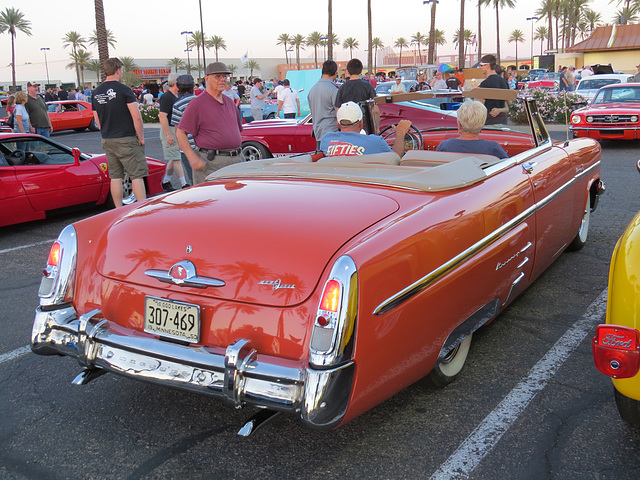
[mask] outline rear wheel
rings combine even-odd
[[[275,113],[276,112],[273,112],[269,113],[266,117],[266,119],[274,119],[276,118]]]
[[[95,119],[92,119],[88,127],[90,131],[97,131],[99,130],[95,122]]]
[[[122,181],[123,185],[123,190],[122,205],[128,205],[133,203],[137,200],[134,194],[133,195],[132,183],[128,173],[125,173],[125,176]],[[106,203],[109,208],[114,208],[115,204],[110,192]],[[146,186],[146,179],[145,181],[145,188]]]
[[[590,201],[590,195],[588,193],[586,203],[584,209],[583,217],[581,221],[580,227],[577,234],[571,243],[568,248],[571,251],[575,251],[580,250],[587,243],[590,221],[591,206]]]
[[[624,396],[614,388],[614,394],[618,410],[621,417],[624,420],[628,423],[636,427],[640,427],[640,401]]]
[[[271,158],[272,156],[270,152],[264,146],[258,142],[249,141],[242,144],[242,152],[246,160],[246,161],[250,161],[262,159],[267,158]]]
[[[405,136],[404,143],[404,152],[411,150],[423,150],[423,138],[421,132],[413,125],[411,125],[409,130]],[[391,138],[395,139],[395,132],[390,124],[380,131],[380,135],[386,140]]]
[[[429,382],[436,387],[441,388],[451,383],[458,375],[461,371],[466,361],[468,354],[472,338],[472,334],[467,337],[441,360],[437,363],[427,377]]]

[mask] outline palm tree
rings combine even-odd
[[[435,44],[435,36],[436,28],[435,30],[436,10],[436,6],[439,0],[424,0],[425,4],[431,3],[431,23],[429,33],[428,61],[426,62],[433,65],[435,56],[434,55],[436,47]]]
[[[123,81],[125,84],[130,85],[139,83],[138,79],[132,72],[132,70],[139,68],[135,61],[132,57],[124,56],[126,57],[120,57],[120,59],[123,64],[123,70],[124,74]]]
[[[185,62],[181,59],[177,57],[175,57],[170,60],[169,59],[168,66],[169,66],[177,72],[181,69],[185,69],[187,67],[186,66]]]
[[[17,90],[15,67],[15,38],[18,31],[22,32],[31,37],[31,22],[25,19],[23,13],[18,9],[6,7],[4,11],[0,13],[0,33],[8,32],[11,36],[11,50],[12,86],[12,91],[14,94]]]
[[[98,49],[99,60],[101,65],[101,79],[103,80],[107,77],[104,73],[104,65],[109,56],[109,45],[112,41],[115,45],[115,39],[109,30],[106,29],[103,0],[94,0],[96,28],[95,30]]]
[[[464,20],[465,0],[460,0],[460,22],[458,42],[459,56],[458,67],[464,67],[465,63],[465,52],[466,42],[464,37],[465,31],[464,24]]]
[[[301,34],[297,34],[291,38],[291,45],[295,47],[296,51],[296,55],[297,69],[300,70],[300,48],[304,49],[305,39],[305,37]]]
[[[508,39],[509,44],[515,42],[515,59],[516,71],[518,68],[518,43],[523,43],[525,38],[523,32],[518,29],[514,29],[511,33]]]
[[[334,43],[333,42],[334,36],[332,22],[332,0],[328,0],[328,32],[327,37],[329,40],[328,42],[327,59],[333,60],[333,47]],[[337,35],[335,38],[337,39]]]
[[[72,58],[72,62],[68,63],[65,68],[70,69],[78,68],[81,73],[81,82],[77,85],[81,87],[84,85],[84,69],[88,66],[91,59],[91,53],[81,48],[75,53],[70,53],[70,57]]]
[[[541,19],[546,18],[548,19],[547,40],[547,50],[551,50],[553,47],[553,26],[552,21],[554,17],[553,13],[555,9],[555,5],[558,0],[543,0],[538,10],[535,11],[535,15]]]
[[[470,29],[465,29],[463,35],[464,50],[463,54],[463,58],[466,58],[466,52],[468,45],[472,44],[473,40],[473,33]],[[454,44],[458,45],[459,40],[460,36],[459,31],[456,31],[452,38]],[[464,68],[464,62],[459,66]]]
[[[359,43],[356,39],[352,37],[347,37],[349,38],[345,39],[342,45],[343,48],[346,49],[348,48],[350,51],[350,58],[353,58],[353,49],[357,49],[359,45]]]
[[[84,48],[86,41],[78,32],[74,31],[68,31],[63,39],[63,48],[70,46],[72,47],[72,57],[76,63],[75,64],[76,73],[77,77],[77,85],[80,86],[80,68],[77,62],[78,58],[78,48]]]
[[[95,73],[97,78],[97,83],[100,83],[101,79],[100,77],[101,69],[100,61],[97,59],[92,59],[88,61],[86,65],[86,69]]]
[[[276,44],[279,45],[284,45],[286,63],[289,64],[288,53],[288,45],[291,41],[291,37],[288,34],[284,33],[278,37]]]
[[[250,69],[250,76],[253,77],[253,73],[254,69],[259,69],[260,67],[259,63],[255,60],[248,60],[245,65],[246,67]]]
[[[480,59],[482,56],[482,23],[481,19],[482,15],[481,16],[482,7],[488,5],[489,0],[477,0],[478,14],[478,23],[477,44],[478,54],[477,58]]]
[[[368,73],[371,74],[371,66],[373,62],[372,55],[373,46],[372,44],[373,40],[372,33],[372,17],[371,0],[367,0],[367,5],[368,30],[367,45],[367,61]]]
[[[203,40],[203,36],[201,31],[196,31],[191,34],[190,38],[187,42],[188,48],[194,49],[194,46],[197,50],[198,64],[198,76],[200,79],[201,75],[202,68],[200,60],[200,47],[204,44]]]
[[[496,54],[497,64],[500,64],[500,34],[499,15],[500,9],[504,9],[505,7],[514,8],[516,0],[491,0],[491,2],[494,6],[496,10],[496,43],[497,41],[496,49]]]
[[[113,33],[110,29],[105,29],[106,34],[106,38],[108,45],[115,49],[115,45],[117,42]],[[88,38],[89,45],[98,45],[98,36],[97,31],[98,30],[94,29],[91,34]]]
[[[227,49],[226,42],[222,37],[217,35],[213,35],[206,43],[206,48],[208,49],[213,47],[215,49],[216,61],[217,63],[219,59],[218,53],[220,49],[225,50]]]
[[[402,57],[402,49],[408,47],[407,41],[404,37],[400,37],[398,38],[397,38],[394,44],[394,47],[400,48],[399,63],[399,68],[401,67]]]
[[[372,45],[375,50],[374,57],[373,56],[374,66],[374,74],[376,73],[377,69],[377,52],[379,48],[384,48],[384,45],[382,41],[379,37],[375,37],[372,41]]]
[[[419,31],[414,34],[413,34],[411,38],[411,42],[415,44],[418,51],[419,64],[422,64],[421,50],[421,46],[425,41],[428,37],[422,34]]]
[[[586,8],[583,13],[583,18],[587,23],[590,34],[598,26],[602,25],[601,14],[589,8]]]
[[[314,31],[306,37],[305,41],[307,46],[310,46],[314,48],[314,68],[318,68],[318,47],[322,45],[322,40],[323,36],[319,31]]]
[[[540,50],[540,55],[544,54],[543,53],[543,43],[545,39],[547,39],[548,34],[548,30],[546,26],[539,26],[536,30],[534,36],[534,40],[539,40],[541,41]]]
[[[435,46],[434,53],[434,59],[438,60],[437,59],[437,47],[443,45],[447,43],[444,30],[437,29],[435,30],[434,39]]]
[[[638,19],[638,7],[634,5],[623,8],[617,11],[612,18],[612,22],[617,24],[624,25],[632,23],[636,23]]]
[[[227,64],[227,68],[231,73],[231,77],[235,77],[235,73],[237,72],[238,68],[236,65],[232,64]]]

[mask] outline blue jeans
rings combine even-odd
[[[50,131],[48,127],[44,128],[40,127],[34,127],[35,129],[35,133],[44,137],[50,138]]]

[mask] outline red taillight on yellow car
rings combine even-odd
[[[335,280],[329,280],[325,286],[320,305],[320,309],[331,312],[337,312],[339,307],[341,286],[339,282]]]
[[[637,329],[615,325],[604,324],[596,326],[596,334],[592,342],[592,346],[595,365],[600,372],[617,379],[622,378],[629,378],[635,376],[638,372],[640,368],[640,333]]]

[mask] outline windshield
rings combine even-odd
[[[376,93],[380,95],[381,94],[387,94],[390,92],[391,88],[397,82],[393,81],[394,82],[386,82],[379,84],[376,88]],[[400,82],[405,88],[408,93],[412,87],[413,89],[417,82],[414,80],[404,80]]]
[[[608,88],[604,88],[597,92],[592,104],[594,105],[599,104],[622,103],[640,103],[640,84],[637,87],[633,86],[616,87]]]
[[[550,79],[554,80],[558,80],[560,77],[560,73],[558,72],[548,72],[539,77],[540,80]]]
[[[593,79],[586,79],[580,82],[579,86],[578,86],[577,90],[581,90],[598,89],[604,86],[613,84],[617,84],[621,83],[621,79],[604,79],[597,78]]]

